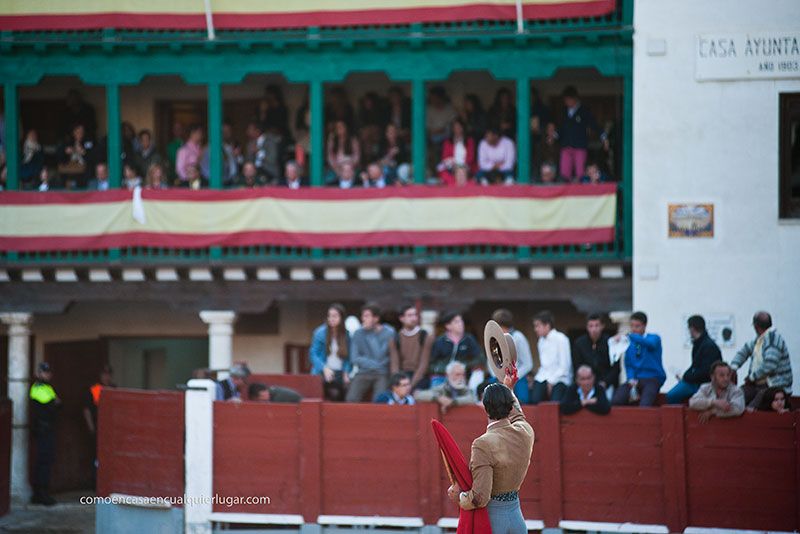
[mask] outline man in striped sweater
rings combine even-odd
[[[749,357],[751,361],[749,370],[742,387],[745,395],[745,404],[749,404],[759,391],[771,387],[779,387],[790,394],[792,387],[792,372],[790,358],[787,345],[780,334],[773,328],[770,314],[765,311],[759,311],[754,315],[753,324],[757,337],[743,346],[732,360],[731,366],[734,371],[738,370]]]

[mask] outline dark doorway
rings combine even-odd
[[[56,459],[52,473],[50,487],[51,493],[91,488],[93,484],[94,438],[89,434],[83,413],[89,394],[89,387],[97,381],[102,367],[108,363],[108,344],[106,340],[83,340],[79,341],[46,343],[44,349],[44,360],[51,365],[53,372],[53,386],[63,404],[59,416],[56,447]]]

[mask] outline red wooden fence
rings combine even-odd
[[[184,393],[168,391],[149,391],[118,389],[105,389],[101,398],[98,419],[98,457],[99,461],[97,491],[98,495],[105,496],[114,493],[153,497],[182,497],[184,485]]]
[[[532,464],[521,490],[523,514],[530,519],[542,519],[547,526],[557,526],[560,519],[667,525],[671,531],[681,531],[687,526],[793,531],[800,527],[800,411],[782,415],[767,413],[745,414],[742,418],[698,424],[696,414],[681,407],[643,408],[615,408],[607,418],[584,413],[562,418],[555,403],[524,408],[537,434]],[[319,514],[368,516],[373,515],[422,517],[427,525],[443,517],[456,517],[456,508],[444,497],[447,484],[430,429],[430,418],[442,419],[468,458],[471,441],[485,430],[486,416],[480,406],[458,408],[441,417],[433,404],[404,407],[360,404],[354,405],[305,401],[299,404],[214,403],[214,492],[222,496],[269,496],[270,505],[217,506],[214,511],[304,515],[306,521],[314,522]],[[114,491],[145,495],[169,494],[182,479],[182,456],[175,446],[178,428],[182,434],[182,416],[168,428],[143,422],[130,415],[113,419],[114,428],[102,428],[101,453],[101,494]],[[126,469],[109,468],[103,464],[111,454],[108,445],[121,439],[139,454],[125,454]],[[139,396],[139,404],[176,404],[169,412],[176,417],[184,408],[176,393],[168,401],[162,393],[152,397]],[[129,395],[101,409],[101,426],[109,422],[111,408],[131,406],[130,392],[114,391],[106,398]],[[149,439],[145,434],[166,432],[166,441]],[[143,468],[159,461],[161,476]],[[144,407],[136,413],[153,413]]]

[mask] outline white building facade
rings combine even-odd
[[[800,218],[783,217],[779,210],[781,159],[781,95],[800,94],[800,4],[796,0],[742,1],[642,0],[635,3],[633,195],[634,212],[633,308],[648,313],[650,330],[662,336],[667,390],[691,363],[686,318],[694,313],[704,315],[716,333],[728,328],[721,349],[727,362],[745,342],[756,336],[751,325],[754,312],[764,309],[772,314],[774,325],[787,341],[792,358],[795,395],[800,391],[800,232]]]

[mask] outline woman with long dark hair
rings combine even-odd
[[[344,325],[345,317],[345,308],[340,304],[334,303],[329,306],[325,322],[314,330],[309,354],[312,366],[311,373],[322,376],[325,399],[333,401],[343,401],[349,381],[349,374],[351,370],[351,363],[349,358],[350,348],[350,337]]]
[[[339,177],[343,164],[348,163],[357,168],[359,165],[361,153],[358,139],[352,135],[346,122],[342,120],[338,120],[334,124],[333,132],[329,136],[327,145],[327,157],[328,163],[333,172]]]

